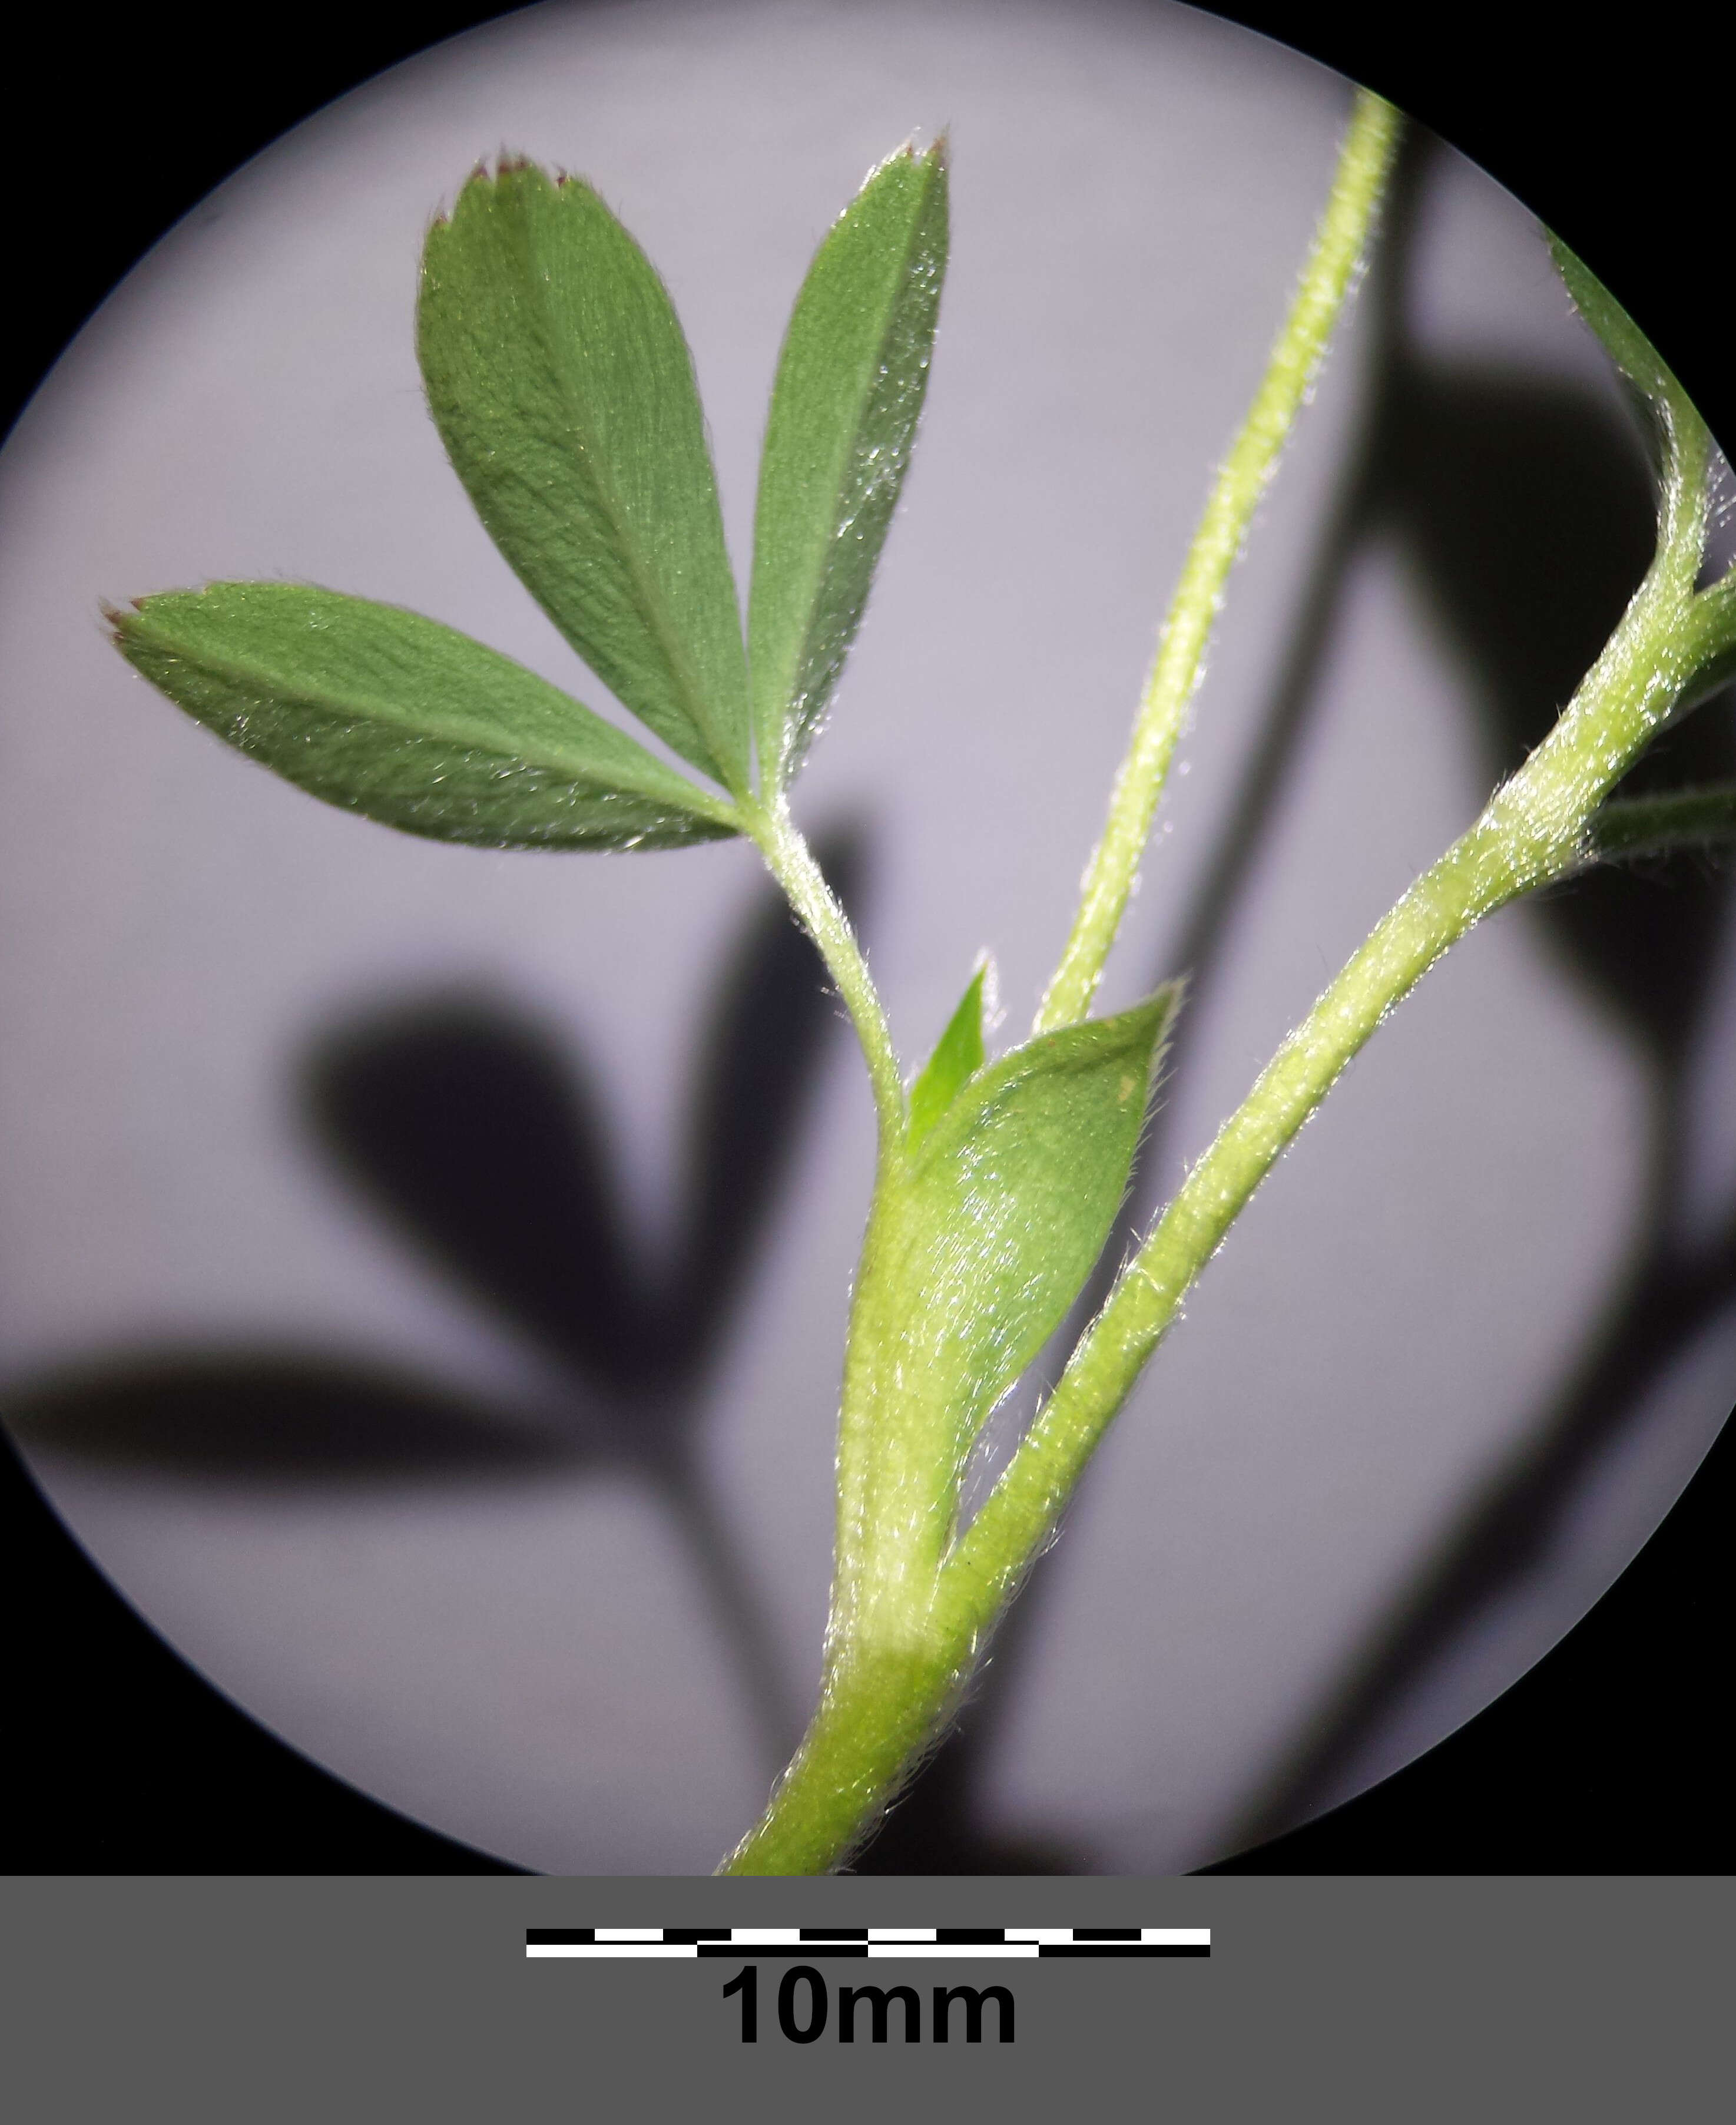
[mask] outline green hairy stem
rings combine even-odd
[[[967,1679],[979,1647],[1090,1451],[1058,1477],[1047,1520],[1008,1516],[1006,1479],[995,1490],[987,1535],[981,1515],[960,1544],[955,1521],[964,1463],[936,1458],[932,1435],[893,1399],[877,1392],[875,1354],[895,1333],[879,1310],[898,1299],[877,1271],[882,1256],[900,1246],[901,1162],[879,1064],[868,1053],[882,1112],[882,1155],[853,1315],[840,1430],[840,1504],[834,1586],[821,1701],[807,1736],[761,1822],[726,1863],[724,1872],[806,1873],[833,1865],[873,1821]],[[1084,1020],[1131,889],[1170,759],[1199,676],[1225,583],[1360,268],[1391,160],[1400,121],[1389,105],[1359,93],[1327,206],[1287,319],[1244,425],[1221,468],[1187,558],[1063,958],[1035,1021],[1038,1036]],[[856,968],[833,959],[827,937],[812,930],[854,1015]],[[1042,1449],[1034,1433],[1006,1473],[1028,1471]],[[986,1548],[995,1562],[985,1579],[979,1567]]]
[[[1291,305],[1244,423],[1221,466],[1185,560],[1141,700],[1130,747],[1113,786],[1104,833],[1090,861],[1073,929],[1036,1020],[1037,1031],[1082,1017],[1089,1009],[1134,884],[1174,752],[1199,683],[1226,580],[1320,364],[1363,258],[1398,136],[1399,115],[1379,97],[1359,93],[1330,196]]]
[[[948,1719],[1008,1602],[1047,1542],[1084,1467],[1199,1275],[1266,1175],[1364,1043],[1446,950],[1501,905],[1600,860],[1726,838],[1736,825],[1736,790],[1712,789],[1602,807],[1608,795],[1674,710],[1727,667],[1736,633],[1732,578],[1696,595],[1705,545],[1710,439],[1691,406],[1654,356],[1648,372],[1630,376],[1650,393],[1664,455],[1658,542],[1654,563],[1615,633],[1550,735],[1461,837],[1400,898],[1288,1037],[1185,1180],[1075,1349],[1062,1377],[969,1527],[935,1554],[932,1526],[910,1530],[924,1565],[882,1614],[859,1614],[852,1529],[842,1521],[825,1684],[813,1724],[761,1821],[723,1864],[722,1873],[821,1872],[846,1858]],[[1063,960],[1037,1019],[1039,1032],[1075,1019],[1088,1007],[1129,891],[1229,567],[1350,286],[1389,167],[1397,120],[1388,108],[1362,94],[1305,279],[1242,434],[1226,461],[1189,555]],[[1569,276],[1576,296],[1601,330],[1594,299]],[[867,1261],[879,1241],[871,1218]]]
[[[901,1133],[906,1109],[903,1083],[884,1011],[846,914],[835,898],[804,841],[792,823],[781,795],[769,803],[743,806],[744,819],[770,871],[818,949],[849,1012],[867,1063],[883,1147]]]

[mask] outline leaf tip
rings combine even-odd
[[[1576,310],[1622,375],[1644,397],[1662,404],[1677,401],[1682,396],[1679,384],[1647,335],[1584,262],[1553,232],[1546,232],[1550,257]]]
[[[152,601],[148,597],[134,597],[121,604],[106,599],[98,600],[101,617],[114,638],[118,643],[135,630]]]
[[[1143,1054],[1147,1101],[1156,1088],[1171,1029],[1180,1006],[1186,980],[1184,977],[1168,981],[1139,1003],[1115,1015],[1113,1021],[1125,1030],[1129,1052]]]
[[[986,946],[981,949],[973,964],[973,985],[976,987],[980,1008],[980,1020],[985,1037],[996,1030],[1006,1015],[1000,999],[998,965],[991,949]]]
[[[496,190],[515,187],[521,184],[548,186],[548,174],[530,158],[518,150],[508,148],[503,145],[494,157],[492,177],[485,167],[481,172],[486,181],[491,181]]]
[[[460,189],[453,214],[438,214],[435,226],[445,226],[469,203],[482,203],[486,196],[494,194],[522,179],[548,181],[539,166],[529,158],[502,144],[492,158],[481,157],[474,164]]]
[[[919,144],[919,132],[914,131],[870,167],[858,189],[858,197],[874,186],[876,181],[903,165],[920,174],[931,171],[944,175],[949,164],[949,129],[943,127],[924,148]]]

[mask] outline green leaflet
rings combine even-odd
[[[508,657],[418,614],[306,586],[238,582],[153,596],[108,613],[118,648],[139,671],[198,721],[311,794],[389,825],[436,839],[494,846],[614,848],[674,846],[738,832],[725,802],[687,783],[633,739]]]
[[[1551,234],[1549,239],[1553,260],[1574,304],[1621,371],[1644,397],[1658,404],[1668,404],[1685,398],[1681,386],[1646,337],[1600,281],[1569,247]]]
[[[797,297],[779,360],[760,468],[749,628],[754,726],[764,789],[782,788],[794,771],[824,713],[857,629],[905,473],[924,393],[948,246],[948,186],[943,141],[920,155],[906,146],[877,167],[822,243]]]
[[[895,1460],[910,1470],[937,1469],[955,1502],[957,1479],[981,1423],[1058,1326],[1097,1260],[1126,1190],[1164,1038],[1180,992],[1173,983],[1142,1006],[1111,1018],[1076,1023],[1037,1038],[972,1077],[934,1123],[901,1172],[889,1177],[865,1253],[853,1330],[846,1398],[873,1409]]]
[[[749,786],[746,676],[740,615],[689,350],[665,288],[637,245],[588,184],[506,161],[492,178],[479,170],[462,189],[451,218],[432,227],[425,248],[417,320],[419,355],[430,410],[454,466],[495,543],[557,626],[621,701],[681,755],[740,794]]]
[[[965,1082],[981,1068],[985,1058],[984,1032],[985,987],[991,964],[985,956],[926,1064],[910,1086],[906,1147],[913,1152],[948,1108]]]

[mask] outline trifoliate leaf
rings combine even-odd
[[[135,667],[196,720],[309,793],[383,823],[436,839],[494,846],[596,849],[675,846],[738,832],[725,802],[689,783],[623,733],[513,661],[463,634],[411,611],[299,584],[238,582],[156,596],[108,613],[118,646]]]
[[[948,187],[943,143],[920,155],[906,147],[877,168],[821,244],[796,300],[775,381],[760,469],[749,629],[754,723],[763,784],[782,787],[796,768],[824,713],[857,629],[905,474],[925,389],[947,252]]]
[[[587,183],[506,161],[493,177],[478,172],[426,239],[418,313],[418,351],[430,409],[452,463],[496,544],[563,634],[623,704],[680,754],[739,793],[747,787],[749,740],[746,680],[740,615],[689,353],[667,292],[638,246]]]

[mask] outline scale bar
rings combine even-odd
[[[1211,1954],[1211,1929],[1181,1928],[594,1928],[526,1929],[526,1955],[533,1958],[601,1959],[786,1956],[797,1960],[959,1958],[1004,1960],[1046,1958],[1202,1958]]]

